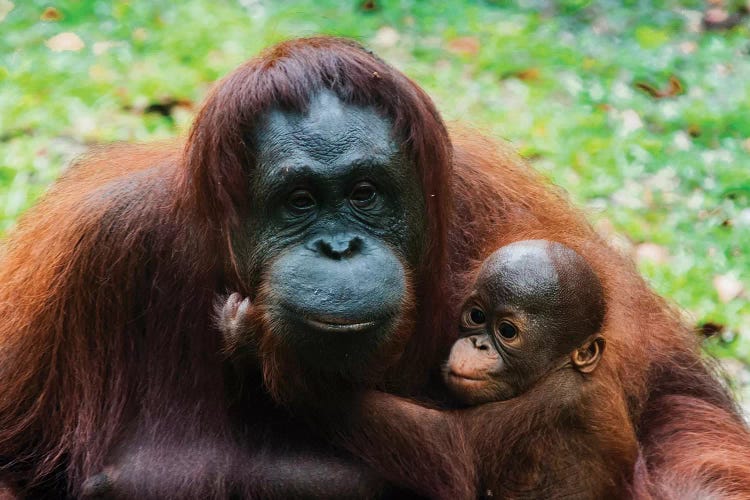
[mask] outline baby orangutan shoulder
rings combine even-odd
[[[616,375],[599,365],[604,352],[606,332],[603,328],[606,307],[603,288],[596,273],[583,257],[563,244],[542,240],[523,240],[500,248],[484,260],[461,314],[458,338],[442,371],[449,391],[465,408],[441,409],[379,391],[362,388],[360,396],[336,417],[315,420],[315,427],[334,443],[363,460],[389,482],[430,498],[469,499],[487,495],[499,498],[628,498],[638,449],[632,422]],[[264,342],[262,330],[252,328],[252,306],[233,295],[220,311],[220,325],[230,356],[244,343]]]
[[[462,310],[460,322],[461,338],[454,344],[444,368],[444,379],[452,394],[463,403],[471,405],[510,399],[520,395],[550,372],[569,367],[581,373],[592,373],[601,358],[606,343],[600,333],[605,313],[605,303],[602,287],[595,272],[579,254],[562,244],[543,240],[526,240],[507,245],[494,252],[483,263],[472,290]]]

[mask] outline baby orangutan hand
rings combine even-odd
[[[255,330],[252,314],[254,310],[249,298],[242,298],[241,294],[235,292],[230,295],[223,304],[219,301],[216,306],[217,322],[219,329],[223,335],[224,345],[224,350],[226,354],[236,354],[240,351],[247,349],[252,352],[257,351],[257,340],[253,334]]]

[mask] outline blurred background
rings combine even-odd
[[[447,120],[468,123],[487,134],[509,140],[538,169],[566,191],[586,211],[594,225],[624,251],[630,253],[655,289],[680,306],[711,354],[720,358],[729,379],[750,413],[750,187],[750,21],[747,2],[533,0],[517,1],[323,0],[66,1],[0,0],[0,232],[6,232],[74,157],[93,144],[115,141],[151,141],[184,134],[210,84],[264,47],[286,38],[323,33],[354,37],[421,84],[434,99]]]

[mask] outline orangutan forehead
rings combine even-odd
[[[326,90],[312,95],[307,111],[303,113],[273,109],[264,116],[256,132],[255,142],[258,146],[257,157],[260,162],[282,159],[291,163],[304,163],[310,161],[327,164],[362,162],[389,164],[400,149],[392,134],[392,125],[390,120],[380,115],[372,108],[343,103],[334,93]]]
[[[487,258],[482,266],[477,281],[477,286],[486,293],[491,301],[500,301],[524,308],[549,305],[559,297],[561,287],[559,274],[548,250],[548,242],[539,240],[514,243],[502,247]]]

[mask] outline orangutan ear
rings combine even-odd
[[[583,373],[591,373],[597,366],[602,356],[605,346],[605,340],[601,337],[597,337],[574,351],[571,355],[571,362],[576,369]]]

